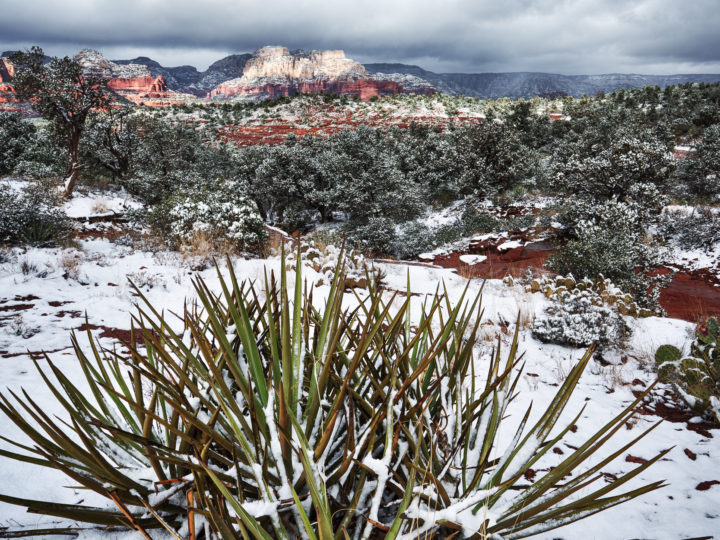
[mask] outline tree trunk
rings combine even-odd
[[[80,138],[81,132],[78,130],[72,130],[68,138],[68,160],[66,172],[66,177],[64,182],[66,198],[72,198],[72,193],[78,177],[81,166],[78,160]]]

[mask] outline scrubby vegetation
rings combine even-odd
[[[320,223],[338,222],[351,243],[371,252],[411,257],[449,241],[495,228],[490,215],[475,211],[458,222],[430,227],[421,220],[427,211],[463,201],[468,213],[486,199],[509,200],[540,194],[554,198],[553,219],[565,226],[557,241],[564,247],[552,263],[556,271],[590,278],[602,273],[641,300],[647,291],[656,291],[647,271],[662,261],[658,247],[662,237],[644,234],[658,224],[663,206],[670,200],[689,204],[712,203],[718,199],[718,107],[720,92],[719,85],[682,85],[678,87],[623,90],[591,98],[481,101],[463,97],[392,96],[368,104],[337,96],[299,96],[251,104],[174,107],[166,110],[124,110],[90,115],[80,146],[85,169],[80,172],[86,181],[108,178],[151,205],[167,205],[169,200],[200,200],[192,194],[227,184],[254,203],[262,220],[293,230],[309,231]],[[362,126],[325,136],[290,136],[283,145],[236,147],[218,135],[222,127],[267,115],[279,118],[284,109],[295,111],[329,106],[368,109],[384,116],[395,108],[439,110],[448,115],[449,123],[434,127],[418,125],[406,129]],[[45,129],[36,129],[14,116],[0,117],[0,136],[25,142],[8,147],[2,162],[3,171],[44,176],[58,170],[57,151],[49,148]],[[678,162],[671,155],[676,143],[692,147],[687,158]],[[484,114],[485,121],[477,123],[452,122],[460,114]],[[670,225],[659,229],[669,240],[677,236]],[[698,236],[708,237],[707,228],[697,222]],[[563,112],[562,120],[550,121],[549,112]],[[615,234],[608,232],[607,223],[623,228]]]
[[[70,232],[71,227],[68,219],[59,207],[61,199],[58,183],[36,181],[20,189],[16,189],[0,183],[0,244],[11,245],[28,245],[44,247],[62,244]]]

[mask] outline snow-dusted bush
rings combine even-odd
[[[618,347],[628,336],[630,331],[622,316],[610,306],[597,302],[597,297],[592,291],[575,289],[569,291],[560,298],[556,299],[545,309],[545,313],[536,319],[532,327],[532,333],[538,339],[545,342],[578,346],[588,346],[595,344],[601,347]]]
[[[709,127],[704,133],[702,140],[696,144],[694,149],[679,165],[676,176],[682,189],[682,195],[690,198],[716,202],[720,199],[720,124]]]
[[[242,250],[258,249],[264,241],[263,221],[253,203],[246,198],[221,189],[210,191],[198,191],[185,194],[179,193],[170,197],[149,211],[148,220],[165,238],[175,245],[190,244],[199,234],[213,242],[228,242]]]
[[[720,214],[707,207],[696,207],[689,213],[681,211],[667,211],[663,214],[660,224],[660,231],[663,236],[669,239],[684,249],[694,249],[701,248],[709,251],[720,242]]]
[[[562,219],[571,237],[549,260],[548,265],[559,274],[593,278],[601,275],[609,279],[621,289],[631,293],[640,306],[654,308],[657,304],[660,288],[668,282],[667,276],[651,275],[664,261],[664,253],[657,244],[648,238],[645,231],[642,208],[638,204],[619,202],[614,199],[604,202],[578,201]]]
[[[608,137],[610,141],[606,143],[598,143],[589,148],[583,148],[581,144],[559,153],[551,161],[551,174],[556,184],[571,194],[591,199],[616,199],[626,201],[633,198],[631,191],[636,184],[652,184],[656,186],[662,186],[666,184],[674,168],[674,162],[666,144],[650,133],[628,133],[620,130]]]
[[[519,185],[533,186],[539,170],[539,155],[533,150],[523,144],[517,132],[501,123],[489,122],[480,125],[465,125],[450,131],[450,143],[454,148],[457,158],[454,169],[461,193],[482,197],[509,190]]]
[[[539,292],[549,299],[560,302],[572,300],[581,295],[590,299],[591,303],[598,306],[605,305],[612,307],[621,314],[636,317],[647,317],[659,314],[661,309],[650,310],[639,306],[631,295],[623,291],[609,279],[602,276],[592,279],[585,278],[577,281],[572,275],[550,277],[546,276],[535,278],[531,276],[525,280],[525,291],[531,293]],[[508,277],[510,284],[514,281]]]
[[[131,193],[139,197],[149,204],[156,204],[174,192],[181,190],[197,190],[205,188],[211,188],[218,178],[226,178],[232,169],[230,156],[224,147],[209,145],[195,126],[153,119],[146,115],[129,123],[122,128],[137,131],[141,136],[124,135],[114,150],[122,154],[127,153],[131,158],[127,171],[123,173],[122,185]],[[99,155],[105,166],[115,167],[117,163],[111,165],[111,159],[98,149]]]
[[[4,175],[10,173],[14,168],[19,157],[23,152],[35,133],[35,129],[33,125],[25,121],[16,113],[12,113],[0,112],[0,175]]]
[[[491,232],[499,225],[499,220],[489,213],[485,211],[480,211],[468,204],[464,210],[461,219],[461,223],[464,235],[468,235]]]
[[[20,190],[15,189],[5,184],[0,185],[0,244],[14,245],[27,244],[38,246],[44,246],[57,245],[66,239],[71,229],[70,221],[60,207],[62,201],[58,187],[47,182],[30,182]]]
[[[24,146],[22,152],[16,159],[13,170],[13,175],[32,178],[42,178],[59,177],[65,173],[65,164],[63,158],[64,152],[60,147],[55,136],[48,129],[40,129],[33,134]]]
[[[351,221],[343,227],[343,231],[347,234],[348,238],[358,249],[374,253],[384,254],[391,253],[395,245],[396,237],[395,224],[392,219],[384,217],[373,217],[364,222],[357,222]]]
[[[401,225],[398,229],[393,248],[393,254],[402,259],[412,258],[424,252],[431,250],[435,245],[435,238],[433,232],[428,226],[421,222],[414,221]]]

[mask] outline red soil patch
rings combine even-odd
[[[705,420],[698,422],[689,420],[697,418],[697,413],[676,400],[675,397],[666,396],[652,404],[648,403],[641,405],[638,409],[638,414],[658,416],[665,420],[674,423],[683,423],[688,430],[693,431],[708,439],[713,438],[712,429],[718,429],[717,425]],[[637,398],[642,393],[633,389],[633,393]]]
[[[21,311],[27,310],[32,308],[35,304],[16,304],[10,305],[0,307],[0,312]]]
[[[100,330],[102,331],[94,335],[95,337],[116,339],[125,343],[132,343],[132,335],[130,330],[119,329],[106,326],[85,323],[76,329],[79,331],[87,331],[88,329],[92,331]],[[144,340],[141,332],[135,332],[134,338],[136,344],[143,344]]]
[[[468,278],[480,278],[499,279],[508,275],[523,276],[530,270],[534,273],[550,273],[544,266],[549,256],[556,251],[550,241],[532,241],[532,235],[526,231],[510,231],[510,238],[491,238],[480,242],[472,243],[466,251],[439,255],[434,258],[433,263],[444,268],[456,269],[462,275]],[[669,317],[695,322],[705,320],[710,316],[720,316],[720,278],[708,269],[677,271],[669,287],[661,291],[660,304]],[[460,261],[460,255],[473,254],[487,256],[485,260],[477,264],[469,265]],[[500,249],[504,243],[516,240],[526,242],[522,246],[506,250]],[[669,273],[671,269],[661,269],[660,273]]]
[[[669,287],[661,291],[660,303],[670,317],[696,322],[706,319],[710,316],[720,316],[720,289],[717,285],[715,276],[701,270],[687,273],[681,271],[676,274]]]
[[[502,278],[508,275],[517,276],[524,276],[528,269],[537,272],[548,273],[544,266],[548,258],[555,250],[549,241],[530,242],[522,246],[506,250],[497,249],[508,239],[491,239],[470,245],[467,253],[455,252],[435,257],[433,263],[442,267],[458,269],[461,274],[470,278],[484,278],[495,279]],[[472,265],[468,265],[460,261],[460,256],[465,254],[475,254],[487,257],[484,261]],[[521,235],[511,236],[510,240],[523,239]]]

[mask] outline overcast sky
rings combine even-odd
[[[232,53],[250,52],[264,45],[285,45],[292,49],[345,49],[347,56],[362,62],[399,62],[413,64],[438,72],[540,71],[570,74],[596,74],[613,72],[655,74],[692,73],[720,73],[720,0],[492,0],[327,0],[200,0],[0,0],[0,51],[38,44],[50,55],[71,55],[81,48],[97,48],[111,60],[148,56],[167,66],[190,64],[203,70],[214,61]]]

